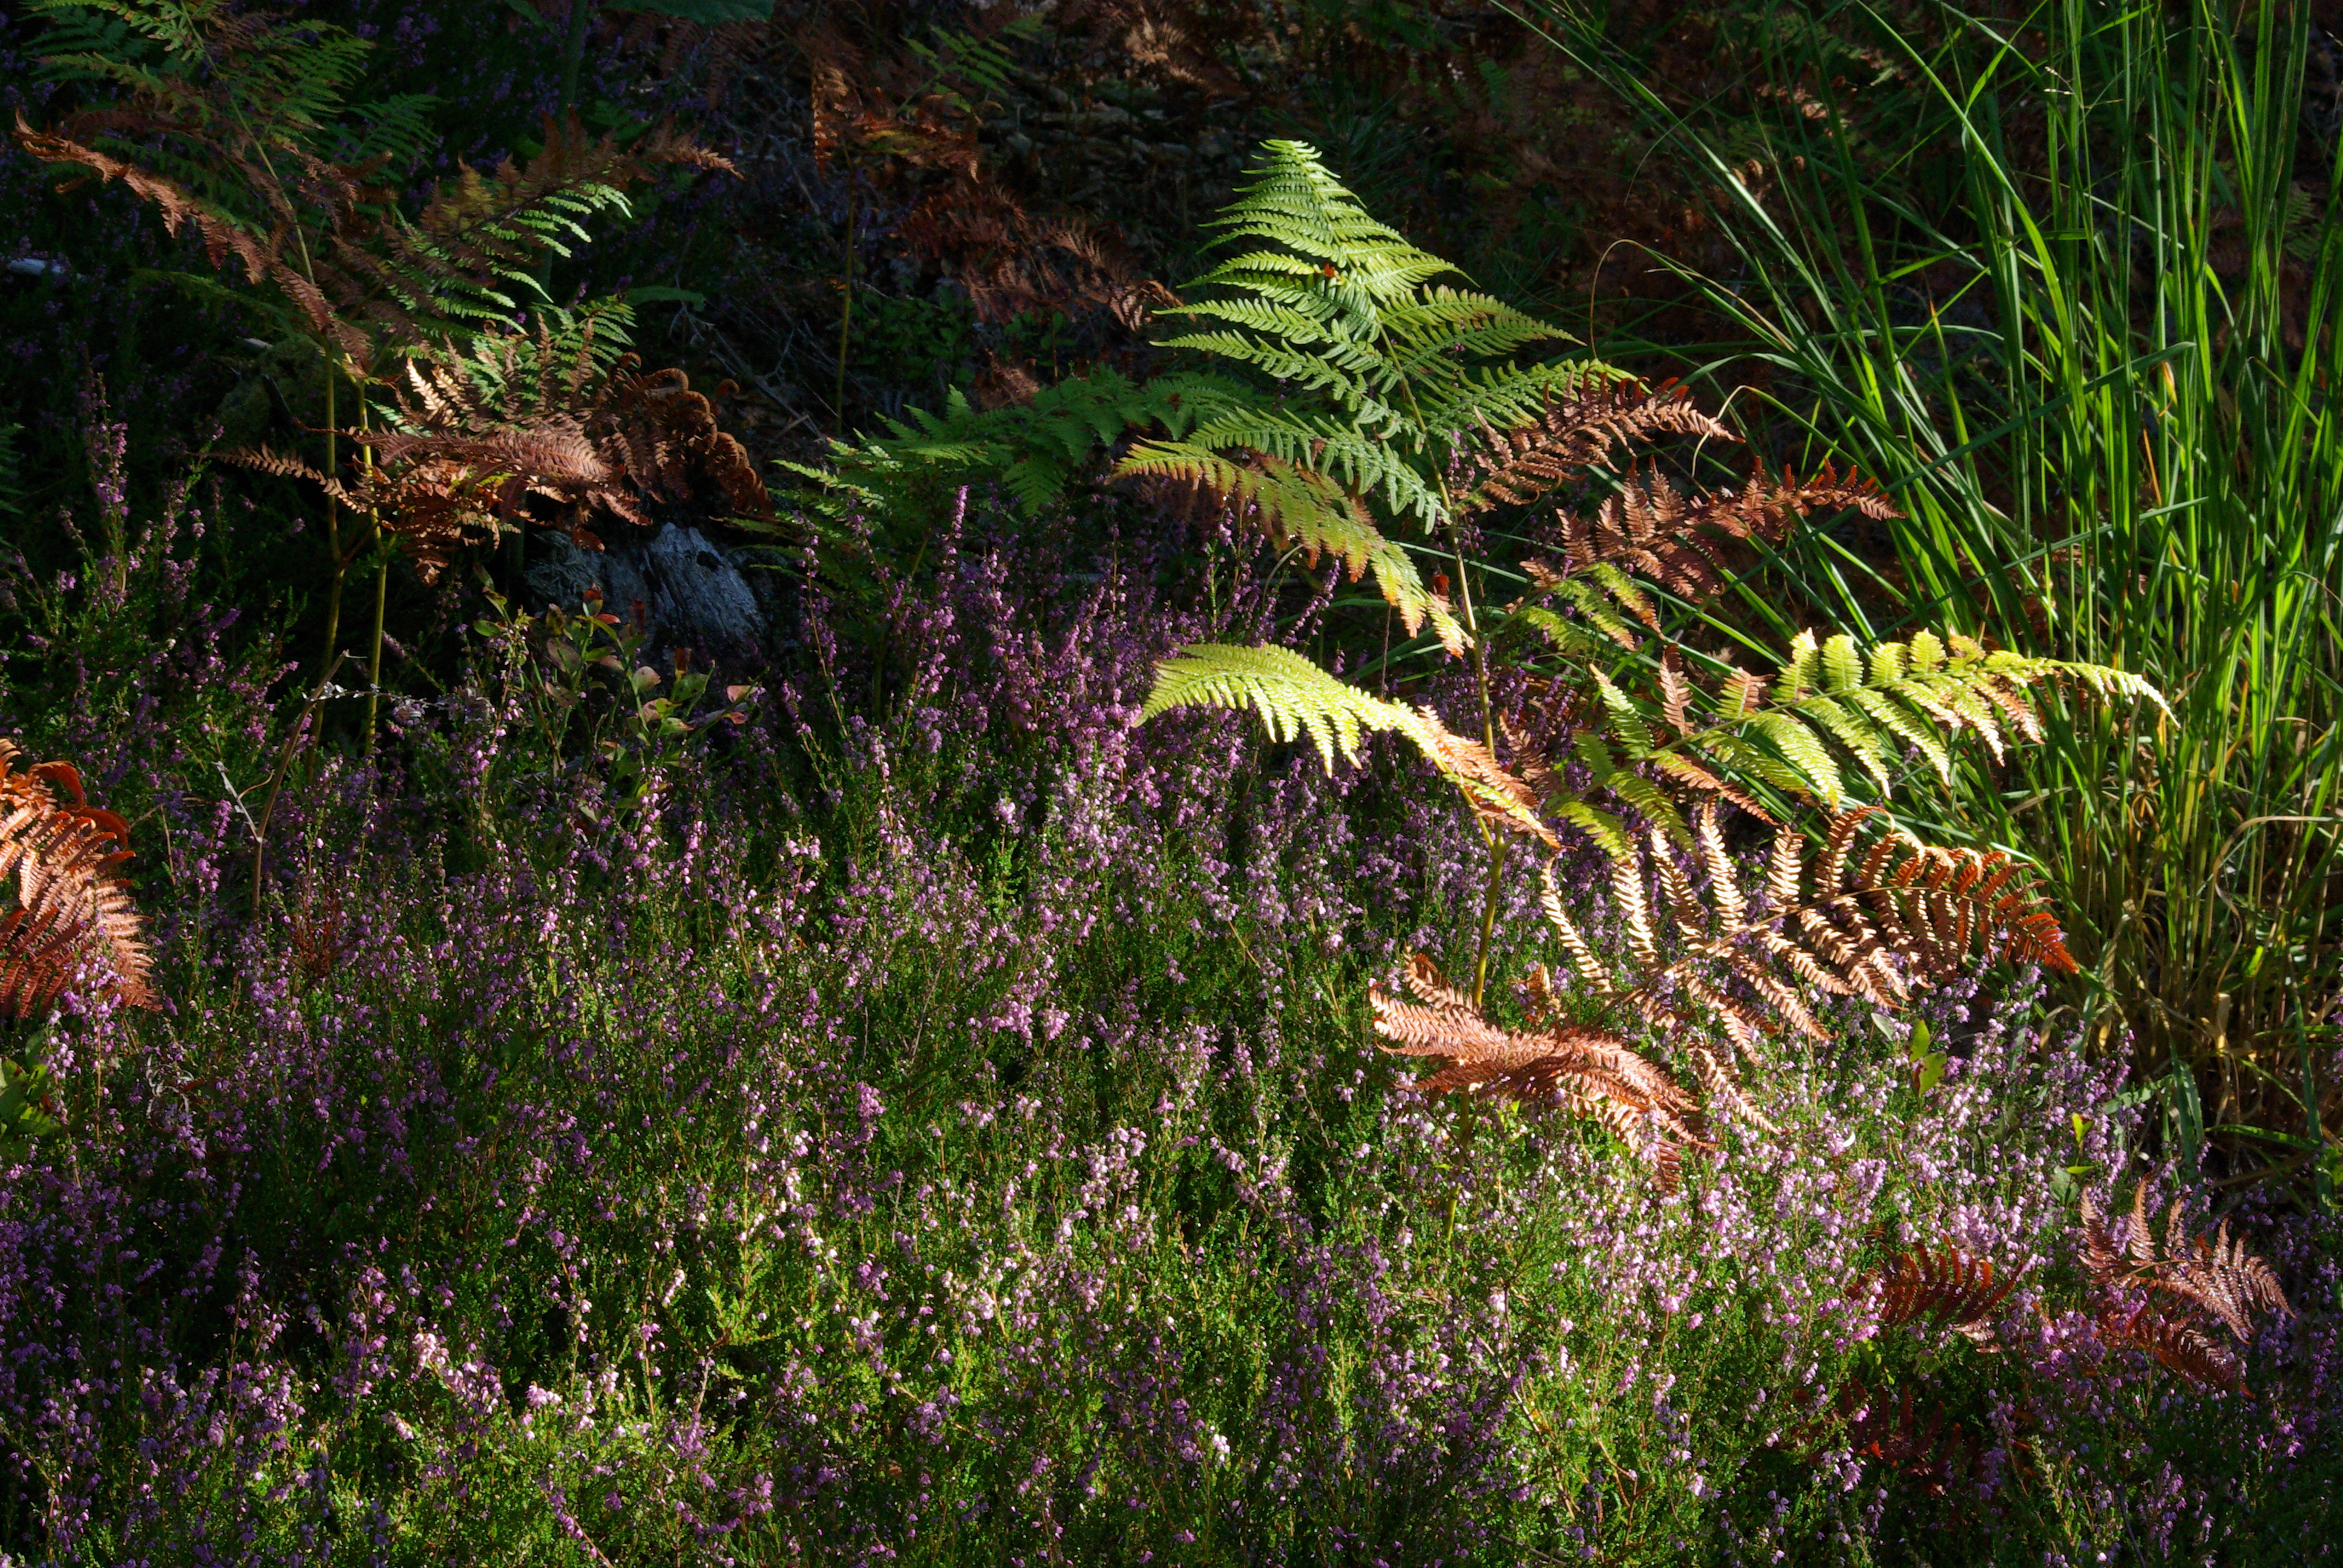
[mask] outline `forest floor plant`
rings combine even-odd
[[[1917,771],[1951,782],[1953,739],[1975,735],[1996,755],[2044,733],[2030,687],[2068,683],[2105,697],[2161,707],[2153,687],[2108,667],[2023,658],[1957,635],[1873,644],[1800,630],[1771,680],[1710,659],[1695,670],[1655,597],[1699,605],[1725,589],[1725,551],[1782,538],[1810,516],[1893,514],[1876,489],[1854,477],[1753,477],[1739,489],[1685,498],[1660,473],[1617,461],[1622,450],[1666,434],[1737,438],[1676,392],[1649,390],[1599,364],[1492,365],[1492,356],[1561,335],[1494,300],[1433,283],[1453,269],[1369,217],[1306,146],[1272,142],[1258,176],[1218,225],[1248,250],[1201,280],[1214,297],[1177,307],[1216,329],[1170,340],[1275,377],[1274,401],[1225,394],[1182,440],[1139,443],[1117,472],[1196,485],[1312,565],[1327,554],[1356,578],[1368,571],[1406,626],[1471,658],[1482,740],[1455,735],[1430,705],[1409,707],[1347,683],[1282,647],[1193,643],[1163,662],[1144,718],[1201,705],[1254,709],[1280,739],[1307,734],[1329,769],[1372,731],[1404,735],[1473,805],[1492,854],[1471,987],[1451,991],[1425,959],[1414,980],[1430,1010],[1379,1000],[1379,1024],[1403,1051],[1453,1059],[1426,1087],[1492,1089],[1593,1111],[1631,1133],[1672,1185],[1694,1102],[1617,1037],[1568,1026],[1543,1037],[1495,1031],[1479,1016],[1505,867],[1504,832],[1560,850],[1547,815],[1608,859],[1640,971],[1616,986],[1551,897],[1547,908],[1588,999],[1681,1026],[1674,1047],[1710,1096],[1743,1109],[1738,1060],[1767,1030],[1821,1032],[1804,990],[1901,1008],[1914,985],[1941,982],[1982,951],[2073,970],[2055,924],[2006,854],[1926,848],[1896,830],[1863,844],[1875,809],[1850,804],[1858,787],[1886,798]],[[1728,857],[1719,811],[1729,805],[1774,824],[1755,792],[1829,809],[1823,853],[1808,880],[1797,828],[1778,829],[1762,896],[1752,902]],[[1384,517],[1432,529],[1455,574],[1427,589]],[[1478,522],[1501,515],[1512,538],[1545,538],[1559,558],[1480,559]],[[1499,677],[1538,696],[1539,719],[1504,730],[1511,767],[1499,755]],[[1655,878],[1685,958],[1663,964],[1646,883]],[[1600,484],[1609,489],[1591,520],[1570,503]],[[1509,604],[1492,605],[1491,578],[1523,586]],[[1550,1012],[1552,985],[1539,970],[1533,990]],[[1732,994],[1702,973],[1729,969]]]

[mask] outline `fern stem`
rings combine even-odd
[[[389,558],[385,554],[377,566],[368,670],[368,684],[361,751],[363,757],[371,759],[375,748],[384,638]],[[371,540],[379,548],[384,530],[378,510],[372,517]],[[372,479],[372,447],[362,447],[361,462]],[[362,396],[360,399],[359,424],[361,429],[367,427],[369,408]]]
[[[329,489],[326,497],[327,515],[327,542],[332,566],[324,642],[320,656],[321,662],[335,658],[342,597],[347,565],[340,547],[338,502]],[[323,471],[331,479],[337,467],[337,378],[329,359],[326,377],[326,464]],[[322,677],[320,686],[331,678]]]
[[[1491,685],[1485,639],[1480,635],[1461,531],[1462,523],[1443,468],[1434,470],[1446,517],[1449,538],[1456,571],[1455,588],[1459,615],[1470,643],[1484,745],[1492,759],[1497,756]],[[1483,919],[1476,946],[1472,1000],[1474,1007],[1482,1006],[1509,840],[1483,821],[1480,828],[1490,856]],[[1415,396],[1411,387],[1408,391],[1412,409]]]
[[[1485,986],[1490,951],[1501,901],[1502,878],[1511,841],[1504,835],[1494,833],[1484,828],[1484,838],[1490,839],[1490,870],[1485,890],[1483,910],[1477,942],[1473,999],[1475,1007],[1481,1005]]]

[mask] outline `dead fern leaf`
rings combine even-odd
[[[1708,886],[1696,891],[1676,861],[1677,849],[1657,828],[1646,829],[1633,860],[1614,865],[1614,897],[1644,981],[1618,999],[1622,1009],[1691,1028],[1712,1017],[1742,1050],[1764,1035],[1790,1031],[1821,1040],[1826,1032],[1805,999],[1808,993],[1856,997],[1884,1010],[1901,1010],[1916,985],[1939,982],[1976,955],[1991,953],[2056,966],[2065,956],[2055,921],[1997,854],[1931,849],[1894,829],[1859,854],[1859,833],[1878,812],[1866,807],[1832,816],[1822,852],[1810,868],[1804,840],[1787,830],[1776,831],[1758,906],[1726,857],[1715,801],[1703,806],[1692,836]],[[1644,886],[1647,874],[1658,886],[1674,951],[1665,956]]]
[[[2242,1238],[2232,1238],[2225,1220],[2212,1237],[2189,1237],[2181,1227],[2182,1202],[2176,1198],[2166,1215],[2161,1244],[2154,1235],[2146,1208],[2146,1183],[2135,1187],[2131,1213],[2115,1231],[2089,1193],[2084,1195],[2079,1219],[2084,1239],[2084,1265],[2087,1276],[2102,1289],[2138,1288],[2177,1298],[2184,1313],[2194,1312],[2217,1322],[2241,1343],[2250,1341],[2261,1314],[2291,1317],[2292,1309],[2275,1273],[2265,1261],[2246,1251]]]
[[[2141,1352],[2169,1371],[2203,1388],[2250,1397],[2250,1390],[2245,1382],[2242,1362],[2235,1352],[2207,1335],[2199,1322],[2187,1316],[2165,1313],[2152,1302],[2144,1302],[2126,1313],[2110,1303],[2096,1327],[2103,1344]]]
[[[14,743],[0,738],[0,881],[15,879],[15,907],[0,915],[0,1014],[21,1019],[50,1009],[90,957],[102,957],[112,969],[111,995],[124,1005],[148,1008],[157,1005],[150,986],[153,954],[119,867],[130,858],[128,826],[116,814],[87,805],[76,769],[61,761],[35,764],[19,773],[15,766],[23,754]]]
[[[1978,1452],[1958,1422],[1948,1422],[1941,1404],[1919,1405],[1912,1387],[1874,1391],[1858,1380],[1850,1380],[1836,1402],[1837,1423],[1823,1420],[1803,1426],[1792,1439],[1814,1459],[1834,1434],[1855,1457],[1872,1461],[1920,1486],[1931,1495],[1942,1495],[1954,1483],[1976,1471]]]
[[[1740,438],[1726,426],[1691,405],[1689,390],[1668,381],[1654,388],[1633,378],[1604,384],[1590,377],[1572,395],[1557,399],[1550,396],[1538,419],[1507,430],[1483,424],[1479,442],[1466,459],[1480,480],[1459,507],[1467,513],[1502,504],[1526,505],[1582,477],[1589,468],[1605,462],[1615,449],[1666,434],[1687,434],[1734,441]]]
[[[2016,1276],[1996,1282],[1992,1263],[1947,1245],[1933,1252],[1924,1249],[1902,1253],[1867,1281],[1867,1288],[1876,1293],[1882,1326],[1894,1327],[1926,1321],[1950,1327],[1976,1343],[1987,1343],[1993,1337],[1992,1317],[2016,1287]]]
[[[1561,540],[1574,577],[1608,567],[1656,585],[1679,598],[1700,601],[1719,590],[1730,574],[1732,559],[1745,546],[1775,542],[1809,515],[1852,509],[1880,519],[1899,515],[1875,485],[1850,472],[1843,478],[1827,465],[1817,476],[1802,480],[1785,471],[1778,483],[1760,471],[1741,487],[1687,498],[1662,474],[1631,475],[1590,520],[1566,511],[1559,516]],[[1647,598],[1614,584],[1606,584],[1624,608],[1655,628],[1656,614]]]
[[[1696,1132],[1697,1105],[1665,1070],[1626,1047],[1615,1035],[1563,1024],[1527,1033],[1491,1024],[1466,994],[1449,986],[1428,957],[1417,953],[1410,960],[1408,988],[1420,1000],[1407,1001],[1374,987],[1370,996],[1377,1030],[1393,1054],[1445,1059],[1447,1065],[1413,1082],[1418,1092],[1465,1091],[1533,1104],[1554,1105],[1601,1122],[1650,1165],[1665,1191],[1674,1190],[1684,1147],[1706,1147]]]

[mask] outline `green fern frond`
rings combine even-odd
[[[2032,689],[2041,685],[2079,687],[2107,697],[2164,704],[2161,694],[2137,677],[2105,667],[2030,657],[1986,648],[1957,633],[1943,640],[1930,633],[1865,650],[1843,634],[1823,641],[1802,632],[1762,697],[1754,678],[1735,674],[1699,713],[1684,690],[1657,714],[1607,681],[1602,683],[1610,731],[1626,766],[1671,755],[1704,760],[1728,773],[1754,774],[1777,788],[1811,793],[1835,810],[1849,795],[1846,764],[1860,769],[1883,799],[1896,789],[1896,760],[1906,746],[1919,752],[1943,784],[1952,782],[1952,743],[1965,734],[1977,737],[1997,761],[2006,754],[2008,730],[2028,740],[2042,733]],[[1650,739],[1662,717],[1678,732],[1663,743]]]
[[[1252,471],[1253,453],[1322,475],[1397,517],[1436,529],[1450,515],[1443,476],[1451,456],[1485,427],[1533,421],[1554,397],[1615,373],[1596,366],[1517,366],[1508,357],[1533,346],[1567,341],[1565,334],[1499,299],[1456,286],[1457,269],[1372,217],[1307,145],[1276,140],[1216,226],[1229,240],[1260,242],[1221,262],[1191,286],[1200,297],[1160,313],[1208,324],[1207,329],[1167,338],[1165,346],[1211,356],[1274,382],[1274,392],[1238,401],[1187,435],[1187,446],[1221,454],[1224,473]],[[1163,455],[1141,452],[1121,471],[1148,474]]]
[[[1364,737],[1376,732],[1405,736],[1483,819],[1555,848],[1555,837],[1539,818],[1533,792],[1525,782],[1501,765],[1484,745],[1451,732],[1430,708],[1412,709],[1374,697],[1337,678],[1298,653],[1272,645],[1250,647],[1206,643],[1185,646],[1158,664],[1157,681],[1140,715],[1140,723],[1183,708],[1210,707],[1256,712],[1273,739],[1282,742],[1308,738],[1330,773],[1337,758],[1355,764]]]
[[[940,493],[957,485],[1001,481],[1030,516],[1052,507],[1096,454],[1133,432],[1161,427],[1179,436],[1242,394],[1235,383],[1210,375],[1174,374],[1135,384],[1106,367],[1040,390],[1028,403],[988,410],[978,408],[955,388],[940,412],[914,408],[902,419],[885,419],[883,434],[832,445],[829,469],[786,462],[779,466],[812,482],[797,498],[819,517],[840,518],[851,509],[871,514],[924,515]]]
[[[1201,706],[1255,711],[1273,739],[1284,742],[1306,736],[1316,747],[1329,772],[1337,759],[1355,764],[1363,739],[1371,733],[1415,733],[1419,717],[1408,708],[1376,698],[1339,679],[1293,650],[1270,645],[1252,647],[1204,643],[1184,646],[1158,665],[1157,681],[1140,714],[1141,723],[1180,709]]]

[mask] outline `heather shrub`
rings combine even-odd
[[[1668,1195],[1599,1127],[1411,1092],[1370,1043],[1363,991],[1413,946],[1469,941],[1483,875],[1470,819],[1391,755],[1344,777],[1259,746],[1232,716],[1131,726],[1162,650],[1216,628],[1158,598],[1136,561],[1088,584],[973,540],[893,609],[894,686],[844,652],[817,658],[719,749],[695,751],[639,816],[579,828],[558,789],[511,799],[473,869],[458,866],[460,822],[346,761],[287,786],[268,912],[248,925],[219,918],[165,1020],[67,998],[51,1047],[65,1131],[40,1141],[0,1189],[7,1549],[55,1561],[1511,1561],[1525,1551],[1641,1559],[1972,1560],[2097,1552],[2244,1554],[2246,1519],[2318,1506],[2334,1273],[2307,1233],[2284,1257],[2304,1316],[2252,1352],[2253,1401],[2206,1392],[2091,1336],[2073,1308],[2069,1191],[2133,1179],[2138,1113],[2036,1007],[2026,975],[1990,971],[1934,993],[1918,1014],[1947,1055],[1924,1093],[1903,1029],[1848,1010],[1831,1043],[1752,1062],[1780,1137],[1731,1119]],[[2019,1279],[1989,1356],[1945,1325],[1886,1327],[1865,1276],[1898,1248],[1949,1243]],[[1902,1451],[1858,1414],[1855,1389],[1919,1388],[1953,1454]],[[1625,940],[1599,854],[1558,878],[1594,945]],[[1538,930],[1526,891],[1498,923],[1502,945]],[[469,731],[476,756],[526,737]]]
[[[96,791],[129,817],[140,817],[168,800],[183,816],[195,798],[216,799],[220,769],[240,779],[266,744],[266,692],[286,670],[277,663],[282,628],[267,614],[236,603],[245,584],[222,565],[219,539],[244,508],[213,482],[201,464],[190,464],[152,501],[133,495],[127,469],[128,430],[109,405],[103,383],[94,379],[81,390],[85,488],[67,505],[0,549],[0,726],[39,755],[75,758]],[[59,537],[68,552],[61,562],[51,544]]]

